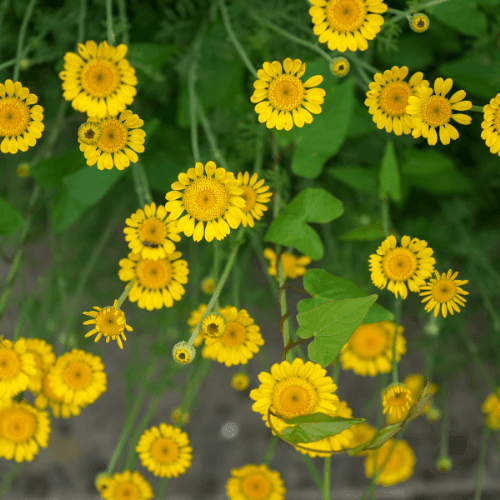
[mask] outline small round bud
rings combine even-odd
[[[189,422],[190,418],[190,415],[188,411],[184,410],[179,406],[173,409],[170,415],[171,420],[174,425],[184,425]]]
[[[181,341],[174,345],[173,350],[173,357],[176,362],[180,364],[187,364],[191,363],[194,359],[196,354],[196,350],[192,345],[185,341]]]
[[[440,420],[441,416],[441,413],[439,409],[433,406],[425,413],[425,415],[427,419],[430,423],[434,423]]]
[[[349,61],[345,58],[340,56],[333,59],[330,69],[331,73],[335,76],[339,77],[343,77],[348,74],[350,67]]]
[[[437,469],[442,472],[446,472],[450,471],[453,465],[451,458],[447,457],[442,457],[437,460],[436,465]]]
[[[22,177],[20,178],[25,178],[29,176],[29,165],[26,163],[20,163],[16,168],[16,172],[17,176]]]
[[[412,15],[409,21],[410,28],[417,33],[422,33],[426,31],[429,26],[429,18],[425,14],[421,13],[417,13]]]
[[[424,327],[424,330],[427,335],[433,337],[437,336],[439,333],[439,327],[434,320],[433,318],[432,320],[427,323]]]
[[[214,289],[214,279],[211,277],[207,277],[202,281],[201,285],[202,291],[207,294],[210,295],[213,293]]]
[[[94,481],[94,484],[97,490],[102,494],[108,487],[109,482],[111,478],[111,476],[105,472],[100,472],[102,473],[97,474]]]
[[[231,380],[231,384],[233,388],[241,392],[247,389],[249,385],[250,381],[250,378],[244,373],[237,373],[232,376]]]
[[[96,123],[91,122],[87,122],[82,124],[79,128],[78,133],[78,138],[79,142],[88,145],[96,145],[99,141],[101,139],[102,133],[101,127]]]
[[[360,220],[360,224],[365,226],[370,224],[371,220],[370,216],[365,214],[361,216],[359,220]]]
[[[202,323],[201,330],[202,334],[207,338],[217,339],[224,335],[226,331],[227,325],[226,319],[222,315],[218,314],[210,314],[204,319]]]
[[[29,68],[30,64],[30,63],[29,59],[25,58],[22,58],[20,61],[19,66],[21,70],[25,70]]]

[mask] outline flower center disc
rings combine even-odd
[[[220,218],[226,211],[228,206],[230,195],[224,184],[216,179],[203,176],[195,180],[189,184],[184,191],[183,198],[183,204],[188,214],[192,217],[200,221],[209,221]]]
[[[110,95],[120,86],[120,74],[116,65],[109,61],[101,59],[93,59],[86,63],[82,69],[81,76],[82,87],[87,93],[95,97],[102,98]]]
[[[300,415],[310,414],[317,403],[318,397],[315,389],[310,382],[298,377],[291,377],[276,384],[272,397],[272,402],[277,414],[287,419],[293,418]]]
[[[411,277],[415,273],[417,266],[417,260],[414,254],[409,250],[402,248],[397,248],[388,252],[383,258],[382,264],[386,276],[390,279],[396,281],[405,281]]]
[[[33,437],[35,433],[37,424],[35,416],[31,413],[22,408],[8,408],[0,417],[0,433],[2,437],[9,441],[12,441],[17,443],[26,441]]]
[[[391,406],[396,407],[405,406],[407,402],[407,394],[404,392],[393,392],[393,394],[387,398],[388,404]]]
[[[30,112],[28,106],[17,98],[11,97],[0,99],[0,136],[16,136],[20,135],[26,131],[30,118]]]
[[[365,5],[362,0],[329,0],[326,6],[326,12],[327,22],[334,31],[343,32],[352,32],[360,28],[364,21],[367,13]]]
[[[144,222],[140,230],[141,239],[151,244],[156,245],[160,245],[166,235],[165,224],[160,221],[156,218],[151,218]]]
[[[456,295],[456,285],[452,281],[444,279],[446,280],[440,280],[436,282],[433,286],[432,291],[432,295],[437,301],[441,302],[445,302],[449,300]]]
[[[123,312],[119,311],[117,316],[114,311],[117,311],[113,308],[110,308],[110,310],[104,310],[97,316],[95,320],[96,324],[99,328],[100,332],[105,334],[111,336],[117,335],[123,331],[123,323],[121,326],[117,321],[120,316],[124,316]]]
[[[251,188],[247,186],[239,186],[243,189],[243,193],[244,194],[240,195],[245,201],[246,205],[240,209],[244,212],[247,212],[252,209],[255,204],[257,196],[256,192]]]
[[[413,94],[407,82],[395,82],[389,83],[385,85],[380,94],[380,106],[384,112],[392,116],[400,116],[405,113],[405,109],[408,103],[408,97]]]
[[[305,88],[302,82],[298,77],[287,74],[283,74],[278,76],[270,82],[268,93],[268,98],[273,108],[276,109],[286,111],[291,111],[299,107],[303,100],[305,92]]]
[[[100,125],[102,132],[101,139],[97,145],[102,151],[112,153],[123,149],[127,143],[128,137],[128,130],[123,123],[116,119],[112,118],[103,120]]]
[[[125,484],[120,484],[116,487],[114,497],[118,500],[138,500],[141,496],[138,486],[132,483],[123,483]]]
[[[12,378],[18,374],[20,370],[20,360],[17,354],[13,351],[9,349],[0,349],[0,379],[7,379]]]
[[[137,276],[140,283],[143,287],[150,289],[161,289],[166,287],[170,283],[172,276],[172,264],[166,259],[159,259],[155,261],[147,259],[140,261],[137,265],[136,270]]]
[[[241,344],[245,341],[246,337],[246,331],[244,326],[238,323],[234,322],[227,323],[227,328],[225,334],[220,338],[223,343],[228,346],[237,346]]]
[[[219,328],[218,327],[215,323],[212,323],[207,326],[207,336],[212,337],[217,337],[219,332]]]
[[[449,122],[452,112],[451,106],[446,98],[436,95],[431,95],[426,101],[422,107],[422,118],[429,126],[437,127]]]
[[[155,441],[151,448],[151,453],[154,459],[162,463],[168,464],[172,463],[177,459],[178,455],[178,447],[176,443],[170,439],[166,438],[160,438]]]
[[[382,328],[377,325],[371,324],[372,325],[361,324],[352,335],[349,341],[352,349],[359,357],[366,358],[374,358],[378,356],[386,349],[388,340],[386,332]]]
[[[268,478],[259,473],[253,473],[245,477],[241,482],[241,489],[246,498],[253,500],[262,500],[266,499],[269,495],[271,491],[271,484]]]
[[[79,362],[75,361],[70,364],[64,371],[63,375],[67,385],[71,386],[72,388],[79,389],[86,386],[91,380],[92,376],[92,371],[88,365],[83,362]]]

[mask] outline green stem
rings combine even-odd
[[[363,67],[359,66],[358,65],[357,69],[362,79],[367,87],[368,87],[371,82],[371,81],[366,74],[366,73]]]
[[[107,30],[108,45],[113,46],[115,45],[115,35],[113,27],[112,1],[113,0],[106,0],[106,8]]]
[[[398,333],[398,329],[400,325],[401,321],[402,307],[403,299],[400,297],[395,299],[395,307],[394,305],[395,313],[395,331],[393,339],[392,350],[392,383],[395,384],[399,382],[398,377],[398,365],[396,357],[396,349]]]
[[[234,266],[232,273],[232,298],[233,306],[239,310],[239,306],[240,300],[239,300],[241,280],[240,271],[239,266]]]
[[[268,465],[273,456],[274,450],[276,445],[278,441],[278,437],[275,435],[273,435],[269,442],[268,446],[265,453],[262,463],[264,465]]]
[[[130,291],[131,287],[132,287],[136,280],[136,277],[129,282],[120,296],[117,301],[117,305],[116,308],[119,309],[128,295]]]
[[[127,18],[126,13],[126,9],[125,0],[118,0],[120,23],[122,28],[123,36],[123,43],[128,46],[129,44],[129,34]]]
[[[214,286],[216,288],[219,277],[220,255],[220,242],[216,240],[212,241],[213,251],[213,274]],[[214,308],[216,312],[218,312],[219,306],[219,302],[217,298]]]
[[[2,27],[4,18],[7,11],[8,11],[10,0],[4,0],[1,5],[0,8],[0,28]]]
[[[255,149],[254,172],[258,174],[261,172],[263,163],[264,143],[264,135],[265,131],[264,127],[259,127],[259,131],[257,136]]]
[[[250,242],[255,254],[258,259],[263,271],[266,276],[269,285],[274,296],[277,296],[278,290],[278,286],[275,277],[271,276],[267,271],[269,267],[269,264],[265,258],[263,254],[263,246],[261,242],[261,238],[258,237],[254,231],[250,231],[249,234],[250,238]]]
[[[485,466],[486,458],[488,443],[489,432],[490,430],[486,423],[486,419],[484,417],[483,422],[483,427],[481,436],[481,440],[479,452],[478,466],[476,484],[475,491],[474,500],[481,500],[482,478],[483,473]]]
[[[14,68],[13,77],[13,82],[18,81],[20,68],[20,63],[22,56],[22,51],[27,28],[30,19],[33,13],[34,7],[37,0],[30,0],[23,19],[20,30],[17,43],[16,60]]]
[[[7,474],[5,475],[3,480],[0,485],[0,500],[2,499],[4,495],[8,490],[12,482],[19,472],[23,464],[23,462],[17,463],[13,465]]]
[[[440,451],[439,458],[449,458],[448,446],[449,444],[449,394],[448,390],[449,383],[448,379],[444,378],[441,384],[440,391],[440,398],[442,410],[441,417],[441,428]]]
[[[81,0],[80,7],[80,11],[78,25],[78,42],[80,43],[84,43],[85,25],[86,18],[87,12],[87,0]]]
[[[153,200],[148,181],[141,160],[132,165],[132,170],[136,192],[138,197],[140,208],[144,208],[145,204],[151,204]]]
[[[188,88],[190,104],[191,130],[191,140],[193,155],[195,162],[201,162],[198,139],[197,120],[197,115],[196,110],[197,106],[196,101],[195,87],[196,71],[196,60],[194,60],[191,66],[188,76]]]
[[[328,456],[324,458],[324,464],[323,487],[323,500],[330,500],[330,480],[331,460],[331,456]]]
[[[159,484],[155,497],[156,500],[162,500],[164,499],[164,495],[166,491],[169,479],[168,477],[164,477],[160,480]]]
[[[386,238],[389,236],[390,226],[389,204],[387,197],[386,197],[381,200],[381,210],[383,226],[384,237]]]
[[[308,455],[300,454],[305,463],[306,466],[310,472],[317,486],[319,491],[322,491],[322,481],[320,476],[313,462],[309,456]]]
[[[349,57],[349,58],[358,65],[361,66],[371,72],[376,73],[381,73],[381,71],[368,63],[367,63],[353,54],[352,53]]]
[[[9,60],[1,64],[0,65],[0,71],[1,71],[15,65],[16,61],[15,57],[14,59]]]
[[[473,106],[468,110],[470,111],[483,113],[483,107],[479,106]]]
[[[54,266],[56,281],[57,286],[59,293],[60,302],[62,306],[65,323],[68,324],[69,316],[69,311],[67,298],[68,296],[67,292],[66,281],[63,273],[61,269],[61,257],[58,248],[63,248],[66,246],[61,243],[59,246],[56,243],[55,231],[51,230],[49,234],[49,240],[54,262]]]

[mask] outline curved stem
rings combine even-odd
[[[9,471],[4,477],[3,481],[0,485],[0,500],[2,499],[4,495],[8,490],[12,482],[19,472],[23,464],[23,462],[19,463],[17,463],[11,467]]]
[[[313,462],[309,456],[304,454],[301,454],[302,458],[304,461],[306,466],[310,472],[317,486],[319,491],[322,491],[322,481],[318,472]]]
[[[470,111],[483,113],[483,107],[479,106],[473,106],[468,110]]]
[[[17,43],[16,60],[14,68],[13,77],[13,82],[17,81],[19,77],[20,63],[22,55],[22,50],[26,33],[28,23],[31,17],[37,0],[31,0],[26,10],[21,26],[19,34]]]
[[[195,91],[196,67],[196,61],[193,61],[191,68],[188,75],[188,86],[190,106],[191,128],[191,140],[193,155],[195,162],[201,162],[198,139],[197,120],[197,116],[196,109],[197,107]]]
[[[156,500],[162,500],[164,499],[164,495],[166,490],[169,479],[168,477],[163,477],[160,481],[155,497]]]

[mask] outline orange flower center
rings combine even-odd
[[[271,488],[272,486],[270,481],[267,477],[260,473],[256,472],[248,475],[241,482],[241,490],[245,497],[249,500],[263,500],[267,498],[271,492]]]
[[[120,85],[120,73],[115,63],[102,59],[92,59],[83,66],[81,73],[81,81],[83,89],[89,94],[94,97],[103,98],[111,95]]]
[[[273,79],[270,83],[268,91],[268,98],[272,107],[279,110],[286,111],[291,111],[299,107],[303,100],[305,92],[305,88],[302,81],[298,77],[287,74],[282,74]]]
[[[159,259],[155,261],[147,259],[145,259],[138,262],[136,269],[137,276],[140,284],[145,288],[150,289],[164,289],[171,281],[173,272],[171,262],[167,259]]]
[[[439,95],[431,95],[423,104],[421,112],[423,121],[428,125],[434,127],[438,127],[449,122],[451,117],[452,111],[449,100]]]
[[[405,114],[405,110],[408,103],[408,97],[412,95],[412,91],[407,82],[401,81],[386,84],[381,91],[379,100],[381,109],[386,113],[392,116],[401,116]]]
[[[341,33],[353,32],[360,28],[366,17],[367,12],[365,4],[363,0],[329,0],[326,6],[326,15],[328,24],[333,31],[337,31]]]
[[[30,114],[29,107],[22,101],[15,97],[7,97],[3,98],[0,98],[0,137],[8,136],[8,137],[21,135],[26,131],[30,120]]]
[[[175,462],[178,457],[179,453],[179,449],[177,445],[173,440],[166,438],[158,438],[154,443],[151,448],[151,454],[153,458],[157,461],[165,464],[169,464]]]

